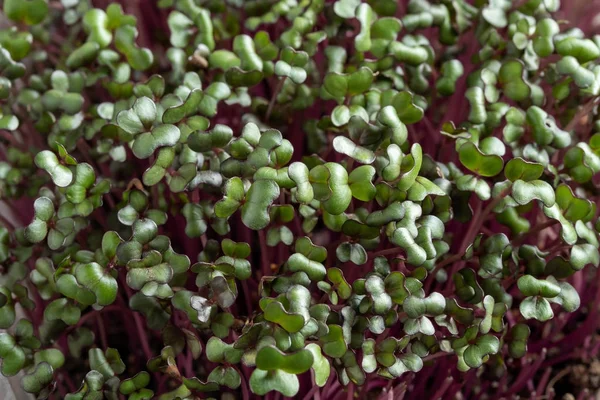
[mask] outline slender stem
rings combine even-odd
[[[431,274],[432,275],[438,270],[443,267],[459,260],[463,257],[468,247],[474,240],[484,222],[486,221],[488,216],[493,210],[508,193],[507,189],[502,194],[492,200],[481,213],[476,212],[476,215],[471,224],[466,234],[465,235],[460,247],[459,252],[439,263]]]
[[[8,132],[4,130],[0,130],[0,138],[4,139],[9,142],[12,146],[25,150],[26,148],[25,144],[21,143],[12,135]]]
[[[283,86],[285,81],[288,77],[284,77],[279,80],[277,87],[276,87],[274,92],[269,103],[265,117],[265,121],[269,121],[270,116],[272,112],[276,99]]]
[[[134,321],[140,337],[140,341],[142,346],[143,351],[148,360],[152,358],[152,352],[149,346],[149,340],[143,325],[143,323],[138,313],[137,312],[133,312]],[[121,280],[122,284],[125,289],[127,293],[128,297],[132,298],[132,291],[123,280]]]
[[[14,230],[15,228],[14,224],[12,223],[7,219],[4,216],[0,215],[0,225],[1,223],[4,227],[9,228]]]
[[[25,214],[24,216],[22,207],[18,207],[11,202],[4,201],[0,201],[0,207],[9,209],[11,213],[7,213],[5,209],[4,214],[5,218],[9,215],[13,217],[12,219],[15,220],[18,225],[15,225],[15,228],[29,223],[29,220]]]
[[[526,240],[532,235],[540,232],[547,228],[558,224],[558,220],[551,219],[541,224],[537,225],[530,230],[521,234],[516,238],[512,242],[512,246],[516,246],[522,244]]]
[[[595,97],[589,101],[585,104],[582,107],[565,127],[564,130],[568,132],[569,131],[575,128],[576,125],[580,122],[581,118],[588,114],[588,113],[592,111],[595,105],[598,101],[598,97]]]
[[[193,366],[193,358],[191,350],[188,348],[187,350],[185,364],[185,369],[187,376],[192,376],[194,375]]]
[[[426,362],[435,359],[448,356],[453,355],[453,353],[449,353],[441,351],[427,356],[423,358],[423,362]]]
[[[396,254],[400,253],[402,250],[402,249],[398,247],[393,247],[395,248],[390,248],[381,250],[376,252],[371,255],[374,259],[374,257]]]
[[[105,307],[101,310],[95,311],[91,311],[81,317],[77,323],[77,324],[70,327],[64,333],[69,333],[77,328],[82,326],[88,320],[96,317],[98,313],[115,312],[122,312],[122,308],[117,305],[112,305]]]
[[[242,399],[245,400],[249,400],[251,397],[248,388],[248,384],[247,379],[241,379],[242,383],[241,387],[242,391]],[[234,367],[240,375],[241,376],[245,377],[243,373],[236,367]]]
[[[140,342],[141,340],[143,350],[148,360],[152,358],[152,353],[149,346],[148,342],[148,338],[145,331],[144,330],[143,324],[140,317],[137,313],[133,312],[136,326],[140,335]]]
[[[468,244],[472,242],[471,236],[475,237],[479,225],[479,221],[481,216],[481,204],[479,204],[474,217],[470,226],[462,241],[458,252],[436,265],[435,269],[432,271],[431,275],[433,275],[436,271],[461,259],[464,255],[468,246]]]
[[[540,394],[544,393],[544,389],[549,380],[552,370],[551,368],[547,368],[543,374],[541,379],[539,381],[538,385],[536,389],[536,392]]]
[[[64,376],[63,377],[67,385],[67,386],[71,392],[75,392],[77,389],[77,388],[72,379],[70,375],[71,374],[66,373],[62,375]]]
[[[242,280],[241,282],[242,288],[244,294],[244,298],[246,302],[246,307],[248,315],[251,315],[253,311],[253,303],[251,300],[251,294],[250,290],[248,286],[248,282],[246,280]]]
[[[91,151],[90,147],[87,142],[84,138],[80,138],[76,143],[76,147],[80,152],[87,163],[93,166],[96,171],[101,171],[100,167],[90,155]]]
[[[319,386],[315,384],[314,379],[314,372],[311,372],[312,376],[313,386],[307,393],[303,398],[303,400],[307,400],[312,399],[314,395],[320,388]]]
[[[526,368],[522,368],[520,373],[517,378],[511,386],[511,388],[508,394],[518,393],[521,390],[527,385],[527,381],[538,371],[547,354],[547,349],[543,348],[540,354],[538,354],[537,359],[533,362],[529,364]]]
[[[569,249],[573,246],[571,245],[565,245],[561,243],[558,243],[558,244],[544,251],[550,254],[551,256],[554,252],[555,253],[559,252],[563,250]]]
[[[432,398],[434,400],[442,399],[444,394],[450,386],[454,381],[455,380],[451,377],[453,376],[448,376],[444,381],[443,383],[436,392]]]
[[[576,400],[580,400],[589,399],[589,395],[590,393],[588,388],[584,388],[579,394]]]
[[[263,230],[259,230],[258,233],[260,245],[260,249],[261,263],[262,264],[261,268],[263,272],[263,276],[267,276],[271,275],[270,265],[268,255],[268,250],[265,238],[265,234]]]
[[[104,324],[102,318],[100,314],[96,314],[96,320],[98,325],[98,329],[100,334],[101,341],[103,349],[107,349],[108,347],[106,332]]]
[[[65,387],[62,379],[58,379],[56,380],[59,392],[62,398],[65,398],[68,391]],[[59,377],[62,378],[62,376]],[[62,374],[65,375],[67,374]]]

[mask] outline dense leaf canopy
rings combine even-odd
[[[526,388],[530,360],[539,368],[546,351],[528,357],[528,343],[537,352],[594,325],[568,316],[595,298],[581,295],[600,263],[597,208],[600,165],[600,36],[587,37],[583,29],[562,20],[559,0],[491,1],[377,0],[178,0],[105,2],[86,0],[3,0],[3,14],[14,24],[0,31],[0,314],[0,371],[7,377],[21,372],[22,388],[40,398],[91,399],[197,399],[231,390],[244,398],[278,392],[284,396],[338,396],[340,385],[350,391],[389,390],[388,381],[417,387],[423,398],[451,398],[463,388],[468,370],[484,370],[499,396],[510,397]],[[423,368],[442,364],[438,378]]]

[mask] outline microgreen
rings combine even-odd
[[[82,0],[4,0],[2,10],[7,21],[0,32],[0,373],[19,377],[23,390],[39,398],[92,399],[190,399],[222,397],[357,398],[366,396],[436,398],[528,397],[553,396],[560,386],[551,376],[559,362],[588,362],[597,346],[594,334],[600,248],[597,183],[600,170],[600,41],[591,22],[557,0],[490,1],[443,0],[227,1],[161,0],[150,5]]]

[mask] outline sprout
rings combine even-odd
[[[574,5],[551,0],[438,1],[238,1],[161,0],[151,7],[71,0],[4,0],[2,10],[8,23],[0,31],[0,373],[20,378],[22,389],[38,398],[93,399],[196,399],[228,391],[233,397],[347,398],[373,393],[409,392],[413,398],[448,398],[475,393],[481,398],[492,385],[497,397],[526,396],[539,367],[579,358],[594,351],[595,270],[600,264],[597,175],[600,171],[600,36],[591,36],[594,5],[587,7],[590,17],[568,22]],[[533,385],[550,394],[552,369]]]

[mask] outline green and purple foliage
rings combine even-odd
[[[115,2],[88,0],[3,0],[3,16],[11,22],[0,33],[0,349],[2,375],[20,375],[23,389],[41,399],[170,399],[286,397],[332,399],[373,397],[419,399],[553,398],[558,366],[575,361],[587,362],[598,353],[599,256],[600,140],[600,36],[593,36],[593,9],[584,17],[569,21],[568,5],[555,0],[367,0],[152,0]]]

